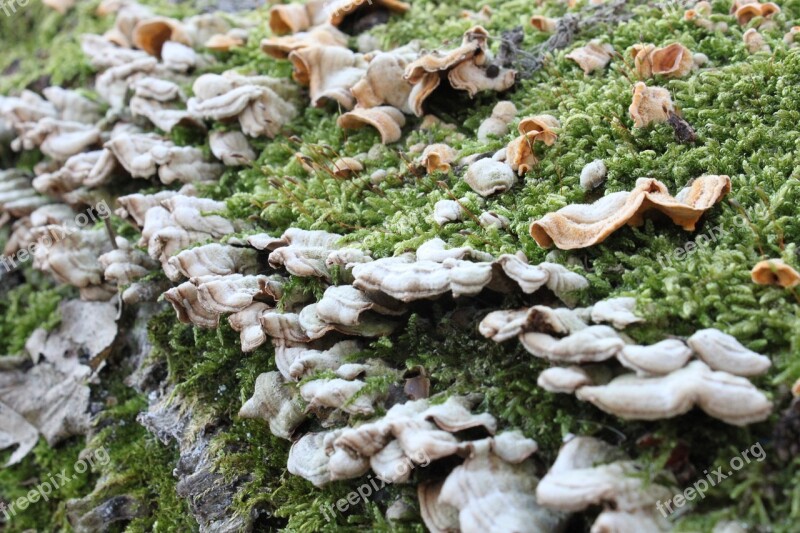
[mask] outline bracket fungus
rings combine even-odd
[[[523,118],[518,125],[520,136],[511,141],[506,148],[505,161],[520,175],[527,173],[538,161],[534,151],[534,143],[539,142],[551,147],[557,139],[557,131],[560,126],[559,121],[551,115],[537,115],[530,117]]]
[[[306,344],[296,345],[289,345],[282,343],[275,343],[275,363],[284,378],[289,381],[299,381],[318,372],[329,370],[334,371],[339,369],[345,364],[347,359],[361,349],[357,341],[347,340],[338,342],[326,350],[315,349]]]
[[[261,41],[261,50],[265,53],[273,57],[280,59],[286,59],[291,52],[307,47],[314,46],[331,46],[346,47],[349,37],[334,26],[329,24],[324,24],[315,27],[306,32],[299,32],[291,35],[285,36],[270,37]]]
[[[78,122],[66,121],[46,117],[36,122],[26,122],[17,127],[18,136],[11,144],[11,148],[16,151],[27,151],[38,148],[46,155],[56,161],[65,161],[70,157],[84,151],[90,147],[100,144],[101,138],[99,129],[93,125],[89,125]]]
[[[687,341],[688,345],[702,361],[714,370],[720,370],[740,376],[751,376],[763,374],[770,368],[771,362],[769,358],[746,348],[734,337],[712,328],[696,331]]]
[[[239,312],[247,308],[258,298],[276,303],[282,295],[282,278],[270,277],[263,275],[253,275],[231,274],[222,276],[205,276],[189,280],[197,286],[198,300],[201,306],[210,312],[219,314]]]
[[[194,283],[188,281],[170,289],[163,293],[164,299],[171,304],[180,322],[186,324],[193,324],[201,328],[213,329],[219,326],[219,314],[208,311],[199,303],[197,287]]]
[[[42,93],[45,97],[56,109],[61,120],[75,122],[79,122],[85,124],[94,124],[102,118],[101,107],[95,102],[73,90],[64,89],[58,86],[51,86],[42,90]]]
[[[592,403],[603,410],[625,419],[648,420],[671,418],[685,413],[697,406],[710,415],[732,425],[742,426],[764,420],[772,412],[772,404],[762,392],[755,388],[748,379],[720,371],[712,371],[703,361],[693,361],[686,366],[665,376],[653,377],[639,377],[632,374],[617,377],[606,385],[581,387],[576,392],[577,399]]]
[[[631,345],[624,346],[617,354],[617,358],[622,365],[633,370],[640,376],[665,375],[684,367],[692,356],[692,349],[682,342],[676,339],[667,339],[649,346]]]
[[[92,185],[99,185],[108,181],[113,174],[117,163],[133,178],[150,178],[158,173],[158,166],[153,151],[158,147],[162,147],[161,156],[165,158],[173,144],[154,134],[132,133],[123,133],[112,137],[103,147],[104,153],[97,160],[85,182]],[[197,152],[191,151],[194,155]]]
[[[402,128],[406,122],[405,117],[401,111],[391,106],[379,106],[366,109],[358,107],[348,112],[341,115],[337,120],[337,125],[344,129],[357,129],[366,126],[372,126],[379,132],[382,144],[390,144],[399,140],[402,135]]]
[[[490,434],[494,433],[496,426],[494,418],[486,413],[475,415],[470,412],[471,403],[467,398],[450,397],[444,404],[432,405],[426,398],[393,405],[383,417],[356,426],[337,429],[322,433],[309,433],[297,441],[290,451],[289,470],[320,486],[333,480],[360,477],[371,468],[381,478],[389,482],[407,482],[411,469],[417,464],[428,464],[432,461],[467,451],[472,443],[460,441],[455,434],[470,429]],[[535,446],[515,444],[512,439],[503,439],[508,456],[520,461],[535,450]]]
[[[409,4],[396,0],[376,0],[368,2],[364,0],[314,0],[305,4],[292,4],[273,6],[270,10],[269,26],[274,33],[279,35],[297,33],[319,25],[328,23],[334,26],[339,26],[349,19],[356,18],[362,14],[380,10],[398,13],[404,13],[410,8]]]
[[[542,371],[537,379],[537,385],[547,391],[555,393],[574,393],[578,388],[592,384],[592,380],[585,370],[578,366],[560,367],[555,366]]]
[[[293,391],[293,386],[285,382],[279,372],[269,372],[258,375],[253,396],[244,403],[239,412],[239,417],[253,419],[260,419],[268,422],[271,432],[280,438],[289,439],[296,429],[305,419],[299,395]]]
[[[317,0],[304,4],[293,3],[285,5],[278,5],[270,7],[269,16],[269,24],[270,28],[274,34],[280,35],[297,33],[308,29],[311,27],[325,22],[325,13],[324,8],[326,4],[326,0]]]
[[[590,314],[592,322],[599,323],[611,323],[615,329],[623,329],[631,324],[642,322],[645,320],[635,314],[636,299],[631,297],[619,297],[603,300],[596,303],[591,307]]]
[[[538,504],[534,493],[538,480],[533,463],[526,459],[536,451],[536,443],[516,432],[505,432],[496,436],[468,443],[466,461],[451,472],[442,484],[422,484],[418,491],[423,520],[430,530],[437,533],[457,530],[466,533],[476,533],[488,531],[556,531],[563,527],[565,515],[546,509]]]
[[[742,26],[746,25],[755,18],[759,17],[763,19],[769,19],[774,15],[781,12],[780,6],[772,2],[762,3],[756,1],[751,2],[735,2],[732,8],[738,24]]]
[[[631,294],[630,286],[650,287],[632,259],[610,269],[606,255],[549,253],[546,261],[531,265],[521,248],[519,218],[569,197],[588,196],[589,205],[569,205],[532,222],[529,232],[539,246],[578,249],[598,244],[624,225],[641,225],[652,208],[688,232],[732,189],[727,175],[699,176],[674,196],[656,179],[640,177],[632,191],[597,192],[612,169],[615,188],[652,153],[650,142],[614,151],[613,139],[667,142],[663,129],[628,134],[624,124],[598,122],[597,96],[617,90],[629,75],[616,67],[602,79],[563,80],[557,73],[575,62],[586,75],[607,69],[618,52],[598,38],[576,48],[570,44],[598,22],[620,21],[629,26],[614,41],[631,45],[647,11],[595,0],[576,13],[574,0],[530,17],[531,25],[548,36],[502,27],[530,16],[520,2],[463,14],[466,19],[491,23],[492,33],[477,25],[433,51],[421,46],[478,22],[444,19],[450,6],[430,1],[406,22],[388,18],[412,7],[397,0],[319,0],[269,6],[269,35],[253,50],[262,30],[252,17],[206,14],[181,20],[164,17],[132,0],[101,0],[97,14],[116,17],[105,34],[80,37],[87,65],[65,65],[51,74],[72,84],[91,79],[91,97],[9,69],[9,87],[33,80],[18,96],[0,96],[0,144],[21,153],[3,154],[3,163],[20,168],[0,172],[0,225],[8,228],[3,253],[33,258],[33,266],[69,288],[52,287],[22,269],[2,279],[9,296],[9,352],[32,320],[48,325],[58,317],[49,304],[66,290],[86,301],[64,302],[55,331],[35,330],[25,344],[29,356],[0,356],[0,449],[12,448],[9,464],[19,463],[43,437],[49,443],[84,435],[91,451],[109,436],[100,428],[120,421],[138,401],[107,412],[93,431],[93,415],[119,400],[98,371],[103,364],[139,366],[124,382],[151,405],[136,421],[165,442],[178,440],[177,490],[202,530],[249,530],[263,525],[263,506],[274,487],[254,487],[283,455],[251,447],[223,477],[219,461],[253,427],[224,420],[243,383],[252,389],[238,416],[263,421],[289,448],[287,470],[317,485],[362,477],[401,485],[375,504],[391,503],[389,521],[419,520],[408,498],[417,489],[422,519],[432,532],[562,531],[596,518],[591,531],[666,531],[654,503],[671,497],[672,475],[639,463],[595,438],[568,440],[541,481],[558,427],[540,432],[549,449],[536,459],[537,443],[516,430],[496,431],[520,417],[472,411],[506,398],[495,375],[479,375],[493,357],[538,358],[536,383],[544,392],[575,395],[592,420],[662,420],[697,409],[730,425],[744,425],[768,419],[788,373],[774,332],[747,345],[776,347],[775,356],[760,355],[718,329],[701,329],[687,338],[666,333],[677,314],[643,293],[640,310],[660,313],[657,324],[621,331],[641,321],[634,297],[613,297],[576,307],[594,294]],[[648,86],[652,77],[683,78],[710,59],[677,43],[632,45],[636,73],[629,113],[636,129],[667,121],[682,144],[698,138],[669,96],[683,94],[686,84],[675,79],[666,87]],[[101,476],[92,494],[65,504],[72,528],[98,530],[111,522],[150,517],[145,495],[107,495],[108,476]],[[676,34],[666,18],[645,32],[653,42],[696,43],[721,63],[720,46],[737,44],[709,2],[701,1],[683,15],[692,36]],[[792,24],[776,4],[734,0],[732,9],[750,52],[764,50]],[[757,263],[751,273],[753,283],[800,287],[800,274],[778,258]],[[117,218],[78,230],[79,210],[117,199]],[[521,176],[532,169],[547,149],[541,171],[556,178],[532,183],[535,199],[513,197]],[[776,447],[794,449],[796,400],[778,421]],[[742,332],[749,329],[737,319],[748,302],[721,295],[739,306],[708,321]],[[505,93],[514,83],[522,70],[527,92],[489,95],[471,113],[457,107],[484,91]],[[470,327],[495,343],[516,339],[526,351],[481,350]],[[736,63],[701,73],[704,82],[737,81]],[[403,42],[421,20],[446,23],[422,41]],[[563,168],[574,175],[579,167],[582,191],[558,191]],[[275,512],[298,509],[298,484],[292,482]],[[340,131],[367,126],[376,129],[383,145],[405,140],[401,151],[374,143],[375,136]],[[538,390],[545,419],[567,404]],[[725,133],[708,109],[700,111],[710,140]],[[460,357],[473,375],[465,381],[441,365]],[[163,385],[164,364],[145,355],[169,347],[169,384]],[[582,110],[565,130],[548,111]],[[323,522],[300,512],[289,524],[303,530]],[[423,176],[419,169],[464,177],[447,184]],[[767,303],[793,294],[749,287]],[[509,391],[529,390],[532,376],[515,376]],[[749,58],[745,71],[763,72],[766,55]],[[678,146],[677,176],[691,151],[705,147]],[[344,521],[373,527],[381,519],[376,513]],[[156,325],[167,302],[178,317]],[[732,161],[731,146],[714,147],[722,161]],[[773,84],[763,90],[765,103],[778,103]],[[630,438],[643,424],[616,424]],[[404,136],[408,115],[423,117]],[[339,108],[338,117],[308,107],[313,106]],[[344,485],[319,493],[323,504]],[[774,360],[779,376],[752,380],[769,372]],[[771,62],[788,67],[781,49]],[[783,37],[793,47],[797,26]],[[463,134],[482,120],[472,140]],[[240,467],[261,464],[253,476]],[[516,136],[508,133],[520,110]],[[66,7],[73,0],[45,0]]]
[[[419,165],[425,168],[427,173],[440,172],[446,173],[450,172],[452,163],[456,160],[458,153],[456,150],[446,144],[440,143],[429,145],[423,150],[419,160]]]
[[[518,179],[515,173],[511,167],[505,163],[486,158],[477,161],[469,166],[467,171],[464,177],[464,181],[469,185],[472,190],[485,197],[500,192],[504,192],[508,190],[516,184]]]
[[[558,23],[558,19],[553,18],[539,15],[533,15],[530,19],[530,23],[534,28],[540,32],[547,33],[553,33],[556,28]]]
[[[491,312],[485,316],[479,325],[479,332],[485,337],[499,343],[504,342],[519,335],[523,332],[530,331],[560,335],[568,334],[586,328],[587,324],[581,317],[578,312],[567,308],[552,308],[537,305],[527,309],[503,310]]]
[[[342,26],[348,19],[357,18],[368,13],[376,11],[381,11],[401,14],[406,12],[411,8],[410,4],[397,0],[373,0],[371,3],[364,0],[329,0],[326,4],[326,12],[329,19],[330,23],[336,26]]]
[[[754,266],[751,271],[751,278],[753,282],[759,285],[773,285],[785,288],[792,288],[800,285],[800,273],[782,260],[778,259],[770,259],[761,261]]]
[[[580,186],[586,190],[592,190],[600,186],[605,181],[607,174],[607,168],[604,162],[598,159],[591,162],[584,166],[580,175]]]
[[[140,278],[157,269],[159,265],[144,252],[135,249],[127,239],[117,236],[115,240],[116,248],[98,257],[98,261],[102,267],[104,278],[108,281],[113,282],[119,287],[130,284]]]
[[[491,116],[484,120],[480,125],[477,132],[477,139],[482,142],[487,142],[491,136],[502,137],[506,135],[508,131],[509,125],[513,120],[517,112],[516,106],[510,101],[499,101],[494,107]]]
[[[172,131],[176,126],[180,126],[196,128],[204,131],[205,127],[201,118],[184,109],[171,109],[158,101],[145,98],[137,95],[131,98],[129,105],[130,111],[133,116],[141,116],[146,118],[158,128],[168,133]]]
[[[330,324],[338,324],[344,326],[355,326],[359,324],[361,315],[369,310],[382,315],[399,316],[406,312],[406,307],[396,301],[386,298],[382,305],[380,301],[376,302],[365,293],[350,285],[328,287],[325,291],[321,300],[317,302],[316,309],[317,314],[320,319]]]
[[[290,274],[302,277],[318,277],[326,279],[330,279],[330,273],[326,262],[331,253],[339,248],[340,235],[322,231],[308,231],[290,227],[283,235],[281,239],[287,245],[276,248],[269,256],[269,263],[274,268],[284,267]]]
[[[504,215],[491,211],[484,212],[478,217],[480,225],[485,228],[493,228],[499,230],[506,228],[510,225],[510,219]]]
[[[256,159],[256,155],[243,133],[236,131],[229,131],[225,132],[215,131],[210,133],[209,138],[209,143],[212,154],[227,166],[242,166],[250,164]]]
[[[517,286],[525,293],[531,294],[546,286],[560,298],[568,299],[570,293],[586,287],[587,283],[583,277],[568,270],[560,265],[549,263],[529,265],[526,260],[514,255],[504,255],[492,261],[472,262],[452,257],[443,257],[441,262],[421,259],[406,255],[397,257],[385,258],[355,265],[352,271],[355,287],[369,294],[376,292],[404,302],[433,298],[451,292],[454,297],[477,294],[487,287],[502,290]]]
[[[594,40],[582,47],[577,48],[564,57],[575,62],[583,71],[585,75],[589,75],[596,70],[603,69],[608,65],[615,53],[613,47],[609,44]]]
[[[466,216],[466,212],[460,203],[464,200],[448,200],[446,199],[438,201],[434,206],[433,217],[434,222],[440,226],[442,226],[448,223],[461,221]]]
[[[760,52],[771,52],[771,48],[762,35],[754,28],[749,28],[743,35],[743,40],[748,51],[752,54]]]
[[[332,379],[318,379],[305,382],[299,386],[301,396],[308,404],[308,409],[313,410],[322,407],[326,408],[339,409],[349,414],[371,415],[374,411],[373,403],[378,399],[371,394],[362,394],[361,390],[366,386],[365,382],[358,380],[347,380],[339,378]]]
[[[122,215],[132,217],[142,232],[138,245],[147,247],[150,256],[160,261],[169,278],[176,276],[175,267],[168,262],[171,256],[193,244],[220,238],[235,231],[234,223],[219,215],[206,213],[224,212],[226,204],[205,198],[200,198],[165,191],[154,195],[132,195],[118,199],[122,209]]]
[[[163,49],[166,43],[171,42],[180,43],[186,45],[192,45],[191,40],[184,26],[180,21],[164,17],[154,17],[139,21],[131,34],[132,44],[136,47],[143,50],[152,56],[161,57]]]
[[[644,82],[637,82],[633,88],[633,95],[632,102],[629,108],[629,113],[634,122],[634,126],[638,128],[643,128],[653,123],[660,123],[667,122],[671,114],[675,114],[675,110],[668,90],[660,87],[648,87]]]
[[[482,26],[475,26],[465,32],[461,46],[451,51],[434,51],[424,55],[406,66],[404,78],[414,86],[410,94],[411,108],[418,117],[424,115],[424,103],[445,79],[453,89],[467,91],[471,97],[484,90],[500,92],[507,90],[515,83],[516,71],[492,65],[487,47],[488,33]]]
[[[546,248],[555,245],[564,250],[588,247],[602,242],[612,233],[626,224],[634,226],[642,225],[645,211],[654,209],[663,213],[686,231],[693,231],[702,214],[720,201],[730,191],[731,183],[729,176],[706,175],[699,177],[673,197],[663,183],[651,178],[639,178],[633,191],[608,194],[593,204],[576,204],[567,206],[532,223],[530,233],[539,245]]]
[[[669,78],[679,78],[688,75],[695,67],[694,59],[690,50],[680,43],[674,43],[665,47],[657,47],[651,44],[637,44],[632,47],[631,52],[637,73],[642,80],[657,75]]]
[[[294,89],[286,81],[265,76],[244,76],[231,72],[227,72],[221,75],[205,74],[198,77],[193,84],[194,97],[188,100],[187,105],[190,112],[202,117],[215,120],[229,120],[238,119],[242,132],[252,137],[262,136],[273,137],[277,135],[283,125],[296,116],[297,110],[291,101],[294,96]]]
[[[352,87],[364,76],[367,70],[367,62],[362,54],[355,53],[346,48],[337,46],[309,46],[292,51],[289,55],[289,59],[292,63],[294,69],[293,78],[302,85],[308,86],[312,106],[323,107],[327,101],[337,102],[344,109],[351,110],[355,104],[355,98],[351,91]]]
[[[358,159],[351,157],[344,157],[336,160],[332,163],[330,170],[335,177],[342,178],[349,178],[357,176],[364,168],[362,163]]]
[[[636,526],[657,524],[656,529],[644,529],[648,531],[662,531],[668,529],[668,523],[655,513],[655,502],[669,501],[673,494],[673,489],[654,480],[643,478],[639,464],[624,457],[621,452],[595,437],[574,437],[563,445],[553,465],[536,487],[536,499],[539,505],[549,509],[565,512],[581,511],[592,505],[609,505],[623,518],[626,514]],[[613,519],[604,511],[595,522],[592,531],[604,531],[602,524]],[[647,516],[647,520],[636,520],[638,515]],[[618,524],[621,517],[613,522]],[[670,478],[670,485],[675,483]]]
[[[419,56],[419,46],[415,41],[406,45],[388,52],[374,52],[367,55],[368,64],[364,76],[350,89],[360,108],[371,108],[381,106],[390,106],[408,114],[414,113],[408,101],[412,90],[412,85],[405,80],[404,75],[406,67]]]
[[[261,315],[272,310],[275,306],[261,302],[254,302],[242,310],[232,314],[228,317],[228,321],[232,329],[240,333],[241,350],[246,353],[254,350],[265,343],[267,339],[266,333],[261,325]]]
[[[254,249],[213,243],[184,250],[169,258],[168,262],[175,272],[187,278],[194,278],[204,276],[225,276],[233,274],[253,274],[258,270],[257,253]],[[180,276],[174,276],[173,280],[177,280]]]
[[[697,26],[712,31],[716,29],[723,31],[727,31],[727,24],[722,22],[715,25],[710,19],[712,8],[711,3],[705,0],[701,0],[692,7],[684,12],[683,20],[692,22]]]
[[[540,305],[525,309],[495,311],[486,315],[479,325],[480,334],[497,342],[503,342],[516,336],[528,352],[559,364],[600,363],[615,357],[623,366],[634,370],[636,374],[625,374],[608,382],[600,364],[585,367],[551,368],[541,372],[538,382],[546,390],[559,393],[574,393],[579,399],[591,402],[603,410],[623,418],[652,420],[677,416],[691,410],[696,404],[712,416],[734,425],[742,425],[765,418],[771,411],[770,401],[744,377],[764,373],[771,364],[769,358],[746,349],[733,337],[715,329],[700,330],[687,340],[669,339],[647,346],[633,344],[630,339],[608,327],[587,323],[609,321],[618,329],[642,320],[632,314],[635,301],[629,298],[617,298],[599,302],[587,309],[550,308]],[[701,360],[689,362],[693,354]]]
[[[110,285],[106,283],[103,274],[103,268],[98,261],[99,257],[111,249],[111,245],[105,232],[97,231],[73,229],[72,233],[65,235],[62,227],[53,225],[33,228],[34,240],[39,241],[48,237],[53,242],[52,246],[37,246],[34,253],[34,267],[50,274],[60,282],[78,288],[82,300],[93,301],[107,301],[115,292]],[[54,239],[50,235],[59,237]]]
[[[196,67],[202,62],[202,58],[198,56],[194,50],[190,47],[180,43],[172,41],[169,41],[163,44],[161,55],[162,63],[164,67],[173,72],[180,73],[184,73]]]
[[[534,331],[522,332],[519,336],[520,341],[527,351],[535,356],[562,363],[599,362],[612,358],[625,346],[624,340],[611,327],[600,325],[592,325],[577,331],[563,338],[557,338],[551,335]]]

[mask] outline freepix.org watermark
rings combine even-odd
[[[19,250],[14,254],[9,256],[0,256],[0,263],[6,272],[16,269],[19,264],[29,261],[34,255],[37,249],[41,247],[48,248],[70,236],[90,224],[102,220],[108,219],[112,211],[104,200],[76,215],[73,220],[74,224],[63,223],[59,225],[52,225],[49,231],[40,236],[38,240]]]
[[[337,511],[343,513],[360,502],[365,502],[369,500],[373,494],[379,492],[388,485],[386,481],[370,474],[367,482],[358,487],[355,491],[350,492],[347,496],[337,500],[336,505],[328,504],[328,506],[321,505],[320,510],[328,523],[335,518]],[[424,450],[420,450],[409,457],[407,457],[395,467],[395,473],[398,478],[402,477],[409,473],[416,465],[424,468],[430,464],[430,458]]]
[[[695,237],[694,239],[686,242],[682,245],[666,253],[659,254],[656,258],[662,268],[669,266],[673,266],[674,262],[684,260],[701,248],[717,241],[730,233],[731,230],[725,228],[720,224]],[[738,228],[748,226],[752,224],[751,220],[755,219],[757,220],[769,216],[767,209],[754,209],[750,214],[742,213],[735,215],[733,219],[733,225]]]
[[[657,501],[656,507],[664,517],[668,517],[684,506],[687,502],[704,499],[708,490],[734,474],[752,461],[761,462],[766,458],[766,454],[760,442],[757,442],[748,449],[743,450],[739,455],[730,459],[729,464],[730,470],[726,470],[723,465],[710,472],[704,469],[705,478],[700,478],[682,492],[675,495],[666,502]]]
[[[0,502],[0,508],[6,521],[11,520],[19,512],[24,511],[30,506],[41,500],[47,502],[54,490],[58,490],[71,483],[78,478],[78,474],[84,473],[98,465],[105,466],[110,462],[110,456],[105,448],[99,448],[76,462],[71,473],[65,469],[55,474],[51,474],[43,481],[25,495],[7,504]]]
[[[0,8],[6,17],[11,17],[16,13],[18,8],[23,8],[27,6],[30,2],[30,0],[0,0]]]

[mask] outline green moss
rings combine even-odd
[[[89,471],[82,473],[75,472],[74,466],[79,459],[79,454],[84,447],[81,439],[74,438],[53,449],[42,438],[32,452],[19,464],[0,470],[0,496],[8,505],[10,518],[4,522],[4,531],[15,532],[28,531],[32,529],[40,531],[68,528],[68,523],[65,512],[66,499],[78,497],[91,490],[92,483],[98,475]],[[18,506],[10,509],[13,502],[20,498],[28,498],[28,494],[42,483],[47,482],[50,476],[58,479],[58,474],[63,471],[70,476],[75,475],[67,484],[53,490],[47,501],[40,499],[28,505],[26,509],[20,511]],[[2,451],[0,455],[0,462],[5,463],[11,455],[11,451]],[[0,513],[0,524],[5,520],[4,514]]]
[[[60,302],[71,291],[64,287],[52,288],[49,283],[42,287],[36,287],[35,278],[41,279],[41,275],[33,275],[32,271],[27,271],[34,279],[29,278],[29,282],[7,291],[4,298],[0,302],[0,354],[14,355],[21,353],[28,338],[33,331],[38,328],[44,328],[49,331],[56,327],[60,321],[60,316],[58,308]]]

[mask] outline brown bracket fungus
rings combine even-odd
[[[411,108],[418,117],[424,115],[423,105],[427,99],[439,86],[445,78],[453,89],[467,91],[471,97],[483,90],[504,91],[514,85],[516,72],[509,69],[501,68],[490,77],[488,73],[490,58],[487,46],[488,32],[480,26],[476,26],[465,32],[461,46],[451,51],[433,51],[410,63],[406,68],[404,78],[414,85],[410,95]]]
[[[355,104],[355,98],[351,91],[352,87],[364,76],[367,70],[367,63],[363,55],[355,53],[346,48],[337,46],[309,46],[292,51],[288,56],[294,68],[293,78],[302,85],[308,86],[312,105],[318,107],[324,106],[327,101],[335,101],[344,109],[351,110]]]
[[[168,41],[172,41],[186,45],[192,45],[191,40],[185,28],[181,22],[174,19],[163,17],[152,17],[139,22],[134,29],[131,38],[134,46],[143,50],[152,56],[161,58],[163,47]]]
[[[755,265],[751,271],[751,278],[753,282],[759,285],[773,285],[785,288],[792,288],[800,285],[800,274],[792,267],[779,258],[761,261]]]
[[[744,3],[734,3],[733,9],[735,9],[734,14],[739,25],[744,26],[756,17],[760,17],[764,19],[769,19],[775,14],[781,11],[780,7],[776,4],[772,2],[762,3],[755,1]]]
[[[404,115],[400,110],[390,106],[379,106],[367,109],[359,108],[358,107],[349,112],[342,114],[337,120],[337,125],[344,129],[357,129],[366,126],[372,126],[380,133],[382,144],[390,144],[399,140],[402,135],[402,128],[406,122]]]
[[[458,152],[447,144],[439,143],[426,146],[422,153],[418,163],[420,166],[425,168],[427,173],[440,172],[446,173],[450,172],[452,163],[457,159]]]
[[[691,51],[679,43],[674,43],[665,47],[657,47],[651,44],[636,44],[631,50],[631,55],[634,59],[636,71],[641,80],[657,75],[669,78],[679,78],[688,75],[695,67],[694,59]]]
[[[350,89],[356,99],[359,107],[370,108],[381,106],[390,106],[399,110],[403,113],[413,114],[409,101],[412,85],[404,79],[404,75],[406,67],[419,56],[419,45],[415,42],[388,52],[374,52],[367,55],[368,64],[365,75]]]
[[[613,47],[609,44],[594,40],[582,47],[577,48],[564,57],[575,62],[583,71],[585,75],[588,75],[596,70],[603,69],[608,65],[615,53]]]
[[[675,223],[688,231],[693,231],[701,215],[721,200],[730,190],[730,177],[709,175],[696,178],[690,186],[683,189],[674,197],[669,194],[664,184],[652,178],[639,178],[633,191],[612,193],[589,205],[579,204],[569,205],[534,222],[530,229],[531,234],[539,245],[546,248],[554,245],[563,250],[589,247],[602,242],[612,233],[626,224],[636,226],[643,224],[643,214],[650,209],[655,209],[664,213]]]
[[[557,138],[557,130],[560,126],[559,120],[550,115],[537,115],[530,117],[523,118],[518,125],[520,136],[511,141],[506,148],[505,159],[512,169],[520,175],[527,173],[538,161],[533,150],[535,141],[541,142],[547,146],[552,146]]]
[[[632,102],[629,108],[629,113],[634,122],[634,126],[638,128],[642,128],[654,123],[660,123],[667,122],[671,113],[676,113],[673,105],[669,91],[660,87],[648,87],[644,82],[638,82],[634,85]]]
[[[314,46],[321,46],[346,47],[349,37],[334,26],[329,24],[324,24],[313,28],[306,32],[301,32],[285,36],[271,37],[261,41],[261,50],[265,53],[272,57],[280,59],[286,59],[291,52],[304,48]]]
[[[539,15],[533,15],[530,20],[530,24],[540,32],[549,33],[553,33],[558,23],[558,19],[553,18]]]

